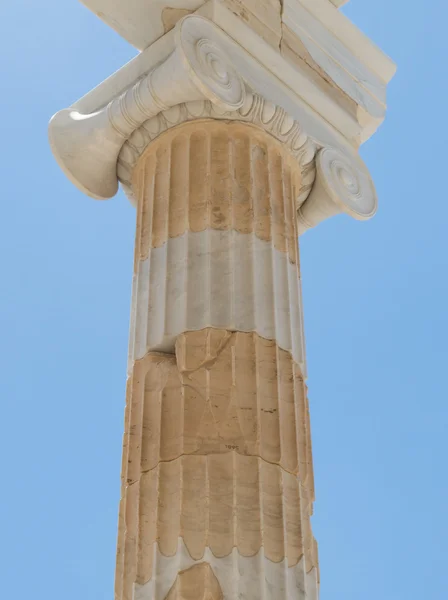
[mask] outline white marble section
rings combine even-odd
[[[208,230],[200,232],[187,232],[177,238],[170,238],[163,246],[151,249],[148,259],[140,261],[134,283],[131,323],[131,360],[143,358],[148,351],[174,352],[175,338],[182,332],[212,327],[248,332],[254,331],[264,338],[276,340],[279,347],[292,353],[294,360],[299,363],[305,376],[305,357],[301,291],[301,284],[297,265],[290,262],[287,254],[276,249],[271,242],[261,240],[251,233],[245,234],[232,230]]]
[[[316,568],[306,574],[304,558],[295,567],[288,567],[286,561],[275,563],[265,557],[262,548],[258,554],[252,557],[241,556],[235,547],[229,556],[217,559],[207,547],[203,559],[196,561],[192,558],[180,537],[176,556],[166,557],[160,553],[156,543],[154,547],[154,555],[155,575],[147,584],[135,586],[134,600],[164,600],[174,583],[178,573],[200,563],[207,562],[211,566],[223,592],[223,600],[318,600],[318,576]]]

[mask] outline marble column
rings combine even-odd
[[[134,60],[72,106],[54,115],[49,128],[51,149],[64,172],[79,189],[98,200],[113,197],[120,183],[136,209],[136,235],[115,596],[116,600],[318,600],[319,578],[317,547],[311,528],[314,493],[298,238],[324,220],[342,212],[362,221],[374,216],[378,202],[370,175],[358,152],[359,145],[372,134],[384,118],[386,84],[395,71],[390,61],[336,10],[337,0],[288,0],[262,3],[218,1],[179,3],[175,12],[166,2],[117,2],[100,13],[143,51]],[[168,10],[175,29],[159,31]],[[97,13],[100,0],[84,0]],[[143,19],[148,26],[134,28]]]
[[[267,132],[247,123],[202,119],[182,124],[162,134],[147,146],[133,171],[132,188],[138,203],[132,329],[117,569],[116,599],[162,600],[166,598],[228,598],[317,599],[317,551],[310,524],[314,496],[307,394],[303,370],[304,360],[295,200],[301,188],[301,171],[291,151]],[[195,593],[180,592],[184,579],[190,581]]]

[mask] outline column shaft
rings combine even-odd
[[[134,171],[134,190],[138,205],[133,302],[116,585],[116,600],[213,599],[317,600],[317,551],[310,524],[314,495],[308,406],[304,378],[305,362],[294,199],[301,190],[294,160],[277,140],[252,125],[207,120],[190,123],[168,131],[150,145]]]

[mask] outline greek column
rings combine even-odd
[[[302,122],[288,107],[301,105],[279,86],[270,95],[263,86],[263,63],[257,62],[208,15],[192,14],[180,19],[143,71],[112,94],[107,83],[102,104],[97,96],[56,114],[50,125],[50,142],[56,158],[72,182],[89,195],[103,200],[116,194],[119,180],[136,208],[136,236],[115,596],[116,600],[318,600],[319,579],[317,547],[311,528],[314,493],[298,238],[321,221],[342,212],[361,220],[372,217],[378,204],[372,181],[353,144],[323,118],[310,116]],[[90,101],[95,110],[85,111]]]

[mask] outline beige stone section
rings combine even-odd
[[[277,250],[288,253],[290,262],[297,263],[297,231],[295,215],[295,201],[300,189],[297,163],[284,146],[267,133],[249,124],[211,120],[199,120],[169,130],[154,141],[140,159],[134,171],[133,185],[138,197],[137,238],[136,259],[146,259],[151,248],[162,246],[168,238],[180,236],[186,231],[199,232],[209,228],[219,230],[233,229],[242,233],[254,233],[260,239],[272,242]]]
[[[240,17],[259,35],[272,46],[277,49],[279,48],[282,32],[282,0],[223,0],[223,3],[235,14]]]
[[[312,464],[308,405],[306,390],[300,368],[293,361],[289,352],[279,349],[274,341],[264,339],[254,333],[231,332],[213,329],[181,334],[176,343],[176,356],[151,354],[136,362],[130,384],[131,413],[128,424],[130,434],[127,482],[132,483],[137,480],[141,472],[155,468],[160,461],[171,461],[184,454],[213,454],[234,451],[242,455],[258,456],[301,478],[302,482],[312,489]]]
[[[140,481],[134,485],[137,491],[133,500],[136,518],[128,523],[127,536],[136,541],[134,560],[137,566],[135,574],[137,583],[143,584],[150,580],[153,574],[154,547],[156,543],[164,556],[174,556],[178,548],[178,539],[182,538],[191,557],[195,560],[201,560],[207,547],[218,558],[228,557],[235,547],[241,556],[252,557],[263,547],[265,557],[276,563],[286,560],[289,567],[295,566],[305,555],[307,572],[316,566],[316,553],[310,525],[310,504],[306,491],[297,478],[278,467],[256,457],[243,456],[230,452],[206,456],[185,456],[170,462],[162,462],[155,469],[142,474]]]
[[[221,588],[217,579],[210,565],[204,562],[179,573],[175,583],[166,598],[166,600],[222,600],[223,596]]]
[[[161,16],[164,29],[164,33],[166,33],[175,27],[176,24],[180,19],[193,12],[193,10],[178,8],[167,7],[162,10],[162,14]]]
[[[176,345],[176,356],[151,354],[136,362],[128,386],[123,462],[123,480],[117,563],[116,599],[132,600],[133,583],[145,584],[152,578],[155,545],[166,556],[175,556],[181,537],[193,560],[201,560],[207,547],[217,557],[227,557],[235,547],[242,556],[253,557],[263,548],[265,557],[274,562],[287,561],[288,566],[295,566],[304,556],[307,572],[317,566],[317,550],[310,524],[314,496],[308,402],[302,375],[289,354],[256,334],[209,329],[180,335]]]

